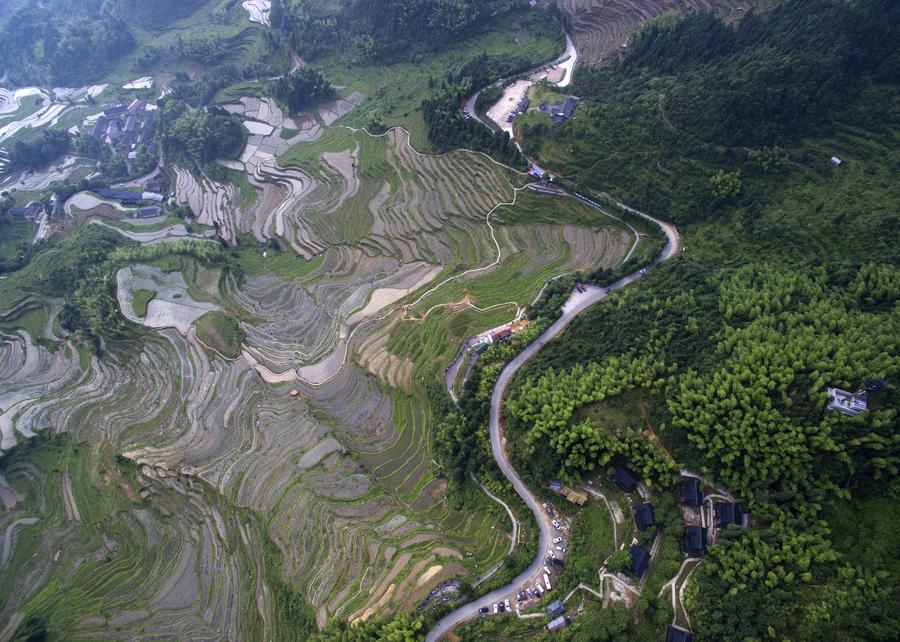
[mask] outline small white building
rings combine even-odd
[[[565,627],[567,623],[565,616],[559,616],[551,621],[547,624],[547,628],[550,632],[554,632],[559,630]]]
[[[827,393],[829,397],[828,410],[837,411],[849,416],[855,416],[868,410],[867,400],[867,396],[865,391],[853,393],[837,388],[828,388]]]

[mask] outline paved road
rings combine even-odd
[[[611,292],[626,286],[641,277],[647,270],[642,269],[619,280],[607,288],[588,286],[587,292],[572,294],[562,308],[562,316],[503,369],[492,393],[489,424],[492,453],[502,471],[534,515],[540,530],[537,556],[527,570],[515,578],[511,583],[457,609],[438,621],[426,636],[426,642],[437,642],[447,633],[460,624],[477,616],[479,608],[486,607],[518,590],[535,575],[543,565],[546,552],[551,546],[551,528],[540,501],[527,487],[510,463],[506,450],[506,439],[502,436],[500,419],[502,403],[509,384],[517,372],[548,343],[554,339],[582,312],[607,296]],[[626,209],[658,224],[668,236],[668,244],[652,265],[656,265],[674,256],[680,251],[681,243],[677,228],[631,208]],[[600,210],[599,204],[579,194],[574,194],[578,199]]]

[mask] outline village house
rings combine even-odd
[[[652,504],[648,503],[642,503],[634,507],[634,516],[636,525],[639,531],[644,531],[656,524]]]
[[[868,400],[866,391],[864,390],[857,393],[853,393],[837,388],[827,388],[827,393],[829,397],[828,410],[832,411],[836,411],[849,416],[855,416],[868,410]]]

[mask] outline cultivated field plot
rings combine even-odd
[[[638,24],[658,15],[672,11],[688,12],[699,11],[709,11],[734,19],[739,19],[746,11],[774,4],[774,0],[742,0],[738,2],[731,0],[560,0],[559,6],[568,16],[572,25],[571,35],[577,48],[579,64],[597,64],[614,58],[625,51],[630,33]]]
[[[573,200],[541,195],[526,187],[526,177],[479,154],[461,151],[438,156],[419,154],[401,129],[376,137],[344,126],[322,127],[282,155],[243,165],[258,198],[244,209],[240,186],[176,171],[175,195],[231,243],[246,276],[241,282],[184,255],[125,266],[115,276],[118,310],[133,323],[133,339],[107,343],[102,357],[75,348],[55,321],[61,303],[43,300],[15,279],[0,281],[0,427],[6,468],[0,480],[0,497],[9,508],[0,516],[0,531],[9,547],[0,564],[0,621],[39,617],[86,638],[129,637],[283,639],[285,584],[313,606],[319,624],[332,615],[355,621],[414,607],[437,583],[452,577],[473,578],[500,560],[509,546],[506,514],[460,512],[449,508],[431,468],[431,414],[423,383],[439,377],[465,337],[514,317],[553,275],[617,263],[634,240],[617,222]],[[79,221],[107,225],[144,244],[175,237],[173,222],[164,218],[141,225],[107,202],[82,194],[74,196],[69,212]],[[197,340],[197,321],[210,313],[240,326],[241,352],[225,357]],[[267,102],[239,103],[263,139],[271,136],[280,117]],[[252,238],[278,240],[281,247],[255,245]]]

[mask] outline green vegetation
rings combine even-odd
[[[240,354],[243,335],[237,322],[229,315],[213,311],[205,314],[195,322],[198,339],[204,344],[228,358],[237,358]]]
[[[311,59],[326,53],[344,52],[356,64],[389,61],[438,51],[479,30],[498,16],[504,16],[514,9],[525,9],[525,0],[414,0],[403,3],[373,3],[362,0],[348,0],[338,3],[324,3],[307,0],[273,0],[270,17],[273,27],[288,46]]]
[[[44,167],[67,152],[71,146],[71,138],[67,132],[54,129],[43,129],[39,136],[35,137],[30,141],[18,139],[10,150],[9,161],[11,168],[38,169]]]
[[[178,100],[166,99],[159,110],[159,125],[163,150],[172,161],[181,159],[197,165],[208,164],[219,158],[229,158],[240,154],[246,143],[248,133],[237,116],[218,108],[195,109]]]
[[[319,102],[333,98],[336,93],[334,89],[320,73],[309,67],[305,67],[292,74],[274,81],[272,88],[272,92],[275,98],[288,106],[288,113],[296,113]]]
[[[80,84],[97,79],[101,73],[109,68],[110,61],[129,53],[135,44],[132,32],[122,21],[101,10],[102,0],[49,0],[39,4],[33,3],[10,16],[0,30],[0,57],[12,81],[19,84],[33,83],[54,84],[63,86]]]
[[[140,317],[145,317],[147,313],[147,307],[152,299],[156,296],[156,292],[152,290],[138,289],[133,294],[132,306],[135,313]]]

